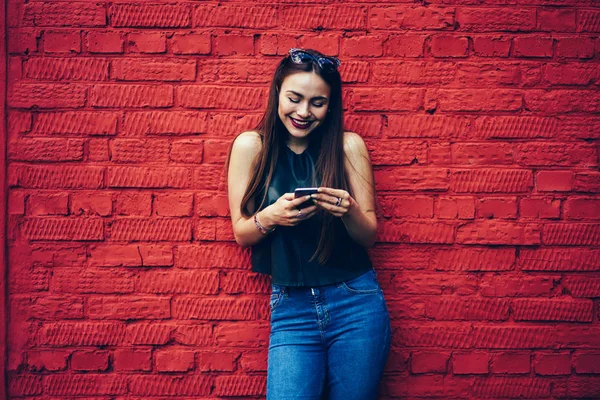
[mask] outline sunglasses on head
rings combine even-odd
[[[327,72],[333,72],[340,66],[341,62],[338,58],[330,56],[316,56],[309,53],[304,50],[300,49],[293,48],[289,50],[289,54],[291,61],[297,64],[304,64],[312,62],[316,62],[322,71]]]

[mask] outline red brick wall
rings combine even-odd
[[[133,2],[8,0],[8,40],[9,326],[9,397],[47,399],[94,396],[98,399],[180,396],[185,398],[260,397],[264,394],[268,321],[268,279],[249,273],[248,253],[232,242],[222,167],[233,135],[253,126],[265,105],[266,89],[274,66],[291,46],[315,48],[342,58],[348,126],[363,135],[371,151],[381,206],[379,242],[372,252],[393,321],[393,347],[381,389],[385,397],[547,398],[600,396],[600,173],[597,168],[600,133],[600,9],[596,0],[465,0],[316,2]]]

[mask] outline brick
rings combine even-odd
[[[586,276],[569,276],[564,278],[563,277],[562,285],[564,288],[566,293],[574,297],[600,297],[600,277]]]
[[[223,195],[215,195],[210,192],[201,193],[196,191],[195,200],[195,212],[197,216],[204,217],[215,217],[213,216],[225,217],[229,216],[229,209],[227,197]]]
[[[104,32],[100,31],[92,31],[87,34],[86,38],[87,48],[90,53],[123,53],[124,43],[124,39],[122,33],[108,31]]]
[[[125,191],[117,194],[115,198],[115,211],[116,215],[135,216],[151,216],[152,200],[151,193],[137,192],[133,192]]]
[[[484,249],[472,248],[461,248],[459,249],[443,249],[436,251],[431,263],[434,270],[441,271],[506,271],[513,270],[516,256],[515,250],[510,248],[498,249],[488,248]]]
[[[516,163],[522,166],[534,167],[539,166],[545,167],[554,166],[597,166],[597,161],[596,148],[590,145],[574,143],[549,144],[535,143],[526,143],[524,144],[519,144],[515,146],[515,159]]]
[[[106,375],[100,374],[80,374],[66,375],[49,375],[45,381],[46,394],[64,397],[65,396],[77,396],[88,395],[92,396],[105,395],[123,395],[127,393],[127,377],[110,374]]]
[[[154,354],[156,370],[159,372],[186,372],[194,369],[194,352],[192,351],[176,348],[171,348],[169,349],[156,351]]]
[[[228,240],[226,239],[217,238],[217,223],[216,219],[209,219],[203,218],[196,221],[196,226],[194,230],[194,237],[196,240],[203,241]],[[232,242],[236,239],[231,239]]]
[[[594,42],[593,38],[580,36],[574,37],[557,37],[553,36],[556,43],[555,53],[558,58],[573,58],[588,59],[594,57]]]
[[[514,154],[513,145],[508,143],[496,143],[492,144],[482,143],[456,143],[451,145],[452,160],[453,164],[469,165],[511,165],[514,161]]]
[[[453,374],[487,374],[489,371],[489,361],[490,357],[488,353],[482,352],[473,352],[469,353],[454,353],[452,357]]]
[[[474,198],[470,197],[438,197],[437,208],[436,215],[441,219],[474,219],[475,215],[475,207]]]
[[[469,132],[470,122],[467,118],[459,117],[435,116],[402,116],[390,115],[388,118],[388,124],[384,128],[384,133],[388,138],[397,137],[414,137],[453,138]]]
[[[415,222],[403,222],[401,223],[387,222],[379,225],[378,231],[377,240],[384,242],[407,243],[443,243],[448,244],[454,242],[454,228],[450,225],[445,223]]]
[[[68,194],[64,193],[54,193],[50,194],[40,193],[38,194],[31,194],[27,200],[28,214],[33,216],[50,215],[68,215]]]
[[[172,50],[173,54],[182,55],[206,55],[211,53],[211,34],[181,34],[175,33],[170,39],[170,47]]]
[[[435,57],[467,57],[469,50],[469,39],[466,37],[460,37],[448,35],[440,35],[431,37],[430,47],[431,54]]]
[[[593,304],[591,300],[555,300],[533,299],[514,299],[512,302],[513,316],[516,321],[561,321],[584,322],[592,322],[593,316]]]
[[[538,378],[524,377],[493,377],[477,381],[473,388],[474,395],[488,398],[513,397],[524,396],[530,398],[539,397],[549,397],[552,385],[552,381]]]
[[[221,4],[217,5],[200,5],[195,8],[193,14],[193,27],[228,27],[264,29],[275,28],[277,25],[277,9],[271,6],[238,4]]]
[[[566,385],[566,389],[569,397],[576,398],[591,398],[596,397],[600,390],[600,380],[596,377],[572,377],[567,380]]]
[[[100,270],[88,269],[79,271],[77,270],[73,271],[69,268],[57,268],[53,270],[52,283],[52,290],[58,293],[74,293],[87,294],[132,293],[134,290],[134,279],[132,273],[121,270]]]
[[[174,339],[176,334],[177,326],[170,324],[156,323],[138,322],[140,323],[130,324],[127,327],[127,341],[132,344],[137,345],[161,345],[166,344]],[[148,357],[148,363],[150,363],[150,354]]]
[[[480,57],[508,57],[511,45],[511,38],[504,36],[475,36],[473,39],[473,54]]]
[[[151,111],[147,112],[128,112],[125,114],[122,131],[123,134],[136,136],[145,135],[195,135],[208,132],[208,114],[203,112],[189,111]]]
[[[244,115],[234,115],[228,114],[216,113],[211,115],[208,124],[208,132],[218,132],[223,136],[229,136],[233,137],[238,135],[241,132],[248,129],[248,126],[256,126],[260,120],[261,116],[257,114],[248,113],[244,113]]]
[[[377,168],[374,172],[377,190],[382,191],[413,190],[422,190],[445,191],[449,188],[448,175],[448,170],[440,168],[425,168],[387,167],[385,168]]]
[[[341,47],[341,54],[345,56],[356,57],[378,57],[383,55],[383,38],[379,36],[351,36],[353,37],[342,38]]]
[[[257,303],[254,299],[232,298],[205,298],[182,296],[174,299],[172,305],[173,317],[177,319],[208,320],[252,320],[257,318]]]
[[[216,294],[219,289],[219,276],[217,272],[185,271],[171,271],[167,272],[157,271],[145,271],[140,273],[136,282],[136,291],[140,293],[174,293],[197,294]]]
[[[420,89],[397,89],[381,88],[377,89],[361,88],[356,88],[351,90],[351,101],[350,106],[351,110],[356,111],[415,111],[421,106],[423,101],[424,91]]]
[[[154,196],[154,214],[161,216],[191,216],[193,211],[193,194],[189,193],[165,193],[163,194],[158,194]]]
[[[146,140],[142,139],[116,139],[111,141],[110,145],[111,151],[110,156],[112,161],[116,163],[137,163],[160,162],[168,162],[169,144],[167,140],[159,139]]]
[[[9,215],[25,215],[25,209],[26,193],[20,192],[10,191],[8,194],[8,207],[7,205]]]
[[[570,220],[595,220],[600,218],[600,200],[589,198],[577,198],[571,197],[566,200],[564,210],[564,218]]]
[[[581,374],[596,374],[600,373],[600,353],[591,353],[575,352],[573,356],[573,362],[576,373]]]
[[[367,147],[370,152],[373,165],[399,165],[424,164],[428,164],[427,153],[427,143],[422,141],[404,141],[400,142],[392,141],[380,141],[376,143],[368,142]]]
[[[448,361],[450,357],[450,353],[448,352],[416,351],[411,353],[411,373],[446,373]]]
[[[492,373],[507,374],[528,374],[530,371],[531,352],[501,352],[493,354],[490,366]]]
[[[224,164],[226,163],[231,146],[231,142],[227,141],[213,140],[208,140],[204,142],[205,153],[203,159],[203,164]]]
[[[538,191],[546,192],[559,191],[571,191],[573,186],[573,171],[538,171],[535,176],[536,186]]]
[[[63,319],[75,319],[83,317],[83,298],[72,296],[56,296],[27,297],[13,297],[11,306],[15,312],[28,315],[31,318],[42,320]]]
[[[226,82],[231,83],[235,82],[242,83],[247,83],[251,82],[268,84],[271,78],[272,72],[277,66],[272,60],[251,60],[253,59],[239,60],[206,59],[200,61],[198,65],[198,77],[197,79],[205,83],[220,82]],[[351,68],[350,73],[354,73],[355,78],[360,76],[356,68],[354,68],[354,72]]]
[[[151,349],[133,348],[119,348],[114,351],[114,357],[113,366],[115,371],[119,372],[142,371],[151,371]]]
[[[368,81],[369,72],[370,68],[368,63],[364,62],[346,62],[340,68],[340,74],[342,75],[342,79],[343,83],[364,83]]]
[[[522,198],[520,204],[519,208],[521,218],[550,219],[558,219],[560,216],[560,208],[561,200],[550,198]]]
[[[509,302],[504,299],[466,299],[450,297],[438,297],[427,302],[426,309],[426,316],[435,320],[474,320],[481,321],[485,320],[494,321],[503,321],[508,320],[509,312]]]
[[[283,27],[302,30],[339,29],[358,30],[367,28],[366,19],[367,15],[365,7],[349,6],[308,6],[305,5],[301,6],[285,6],[278,11],[279,22]]]
[[[226,191],[226,172],[222,165],[203,165],[201,166],[197,166],[194,170],[194,180],[193,189],[217,191],[223,193]]]
[[[189,4],[115,4],[111,6],[111,21],[113,26],[120,27],[178,28],[191,27],[191,8]]]
[[[478,215],[479,218],[496,219],[517,219],[517,197],[502,197],[498,198],[488,197],[486,198],[480,198],[477,205]]]
[[[532,86],[539,85],[541,80],[542,70],[539,65],[531,64],[522,65],[517,63],[482,63],[473,63],[466,62],[457,64],[456,81],[460,86],[482,88],[493,86],[509,87],[524,86],[528,87]]]
[[[148,167],[109,167],[108,172],[108,187],[133,188],[182,188],[189,187],[190,183],[190,172],[187,168],[173,167],[168,168]]]
[[[379,269],[392,269],[399,265],[403,265],[406,269],[417,270],[427,269],[431,261],[433,253],[429,251],[425,251],[420,247],[414,247],[395,244],[378,244],[372,250],[371,255],[374,265]],[[385,291],[394,276],[382,271],[385,275],[379,277],[380,282]]]
[[[240,110],[247,110],[260,109],[265,101],[265,91],[259,88],[243,87],[236,87],[196,86],[181,85],[177,87],[176,97],[182,107],[199,108],[224,108]]]
[[[266,395],[266,376],[239,376],[231,375],[229,376],[217,376],[215,379],[215,394],[219,396],[243,396],[247,397],[249,396]]]
[[[7,394],[11,396],[22,396],[41,395],[44,390],[44,386],[42,380],[43,377],[40,375],[26,375],[13,375],[9,377],[7,384]]]
[[[215,371],[222,371],[233,372],[236,368],[237,360],[241,355],[237,353],[218,351],[220,352],[199,352],[197,358],[198,370],[202,372]]]
[[[220,56],[232,55],[245,56],[254,55],[254,35],[230,34],[226,34],[224,35],[218,35],[214,37],[212,47],[214,54]]]
[[[90,99],[90,105],[97,107],[109,107],[113,108],[126,107],[168,107],[173,105],[173,89],[171,86],[141,85],[128,85],[116,84],[110,85],[96,85],[91,88]]]
[[[499,116],[484,116],[476,119],[475,124],[475,136],[484,139],[521,139],[554,138],[558,136],[559,132],[559,125],[560,121],[556,118],[550,117],[543,117]]]
[[[586,86],[594,83],[600,80],[600,74],[596,68],[582,63],[571,63],[567,64],[547,64],[544,69],[544,73],[543,77],[545,82],[554,85],[579,85]]]
[[[167,48],[166,45],[167,37],[165,33],[159,32],[130,32],[127,36],[127,48],[129,52],[136,53],[145,53],[150,54],[165,53]],[[137,60],[143,62],[148,60]]]
[[[533,245],[541,243],[541,235],[542,227],[538,224],[534,224],[506,222],[491,220],[486,220],[467,223],[459,227],[456,233],[456,242],[463,244],[502,244],[506,245],[527,244]]]
[[[548,224],[544,225],[542,234],[544,244],[557,245],[589,245],[594,246],[600,243],[600,225],[596,224],[572,223],[574,224]]]
[[[90,319],[120,319],[124,320],[139,319],[161,319],[170,318],[171,314],[170,309],[170,298],[166,297],[124,296],[105,296],[101,297],[90,297],[87,302],[88,306],[87,313]]]
[[[87,58],[32,58],[24,64],[25,77],[41,80],[63,80],[76,81],[80,80],[89,81],[104,81],[108,80],[108,72],[109,64],[108,60]]]
[[[68,346],[97,346],[110,345],[114,346],[124,344],[126,325],[119,323],[102,323],[85,321],[87,322],[50,322],[42,325],[38,334],[37,339],[40,345],[45,345],[57,347]]]
[[[529,192],[533,185],[533,177],[530,170],[478,168],[480,169],[462,170],[458,169],[453,171],[451,178],[451,183],[450,188],[458,193],[471,192],[495,193],[499,192],[506,193],[510,193]]]
[[[194,60],[141,60],[121,59],[112,62],[112,75],[116,80],[129,81],[193,81],[195,78],[196,64]]]
[[[383,123],[382,117],[377,115],[364,115],[346,114],[344,120],[344,125],[347,130],[359,133],[363,138],[377,138],[381,137],[381,134]]]
[[[528,110],[548,113],[585,112],[594,113],[600,111],[600,97],[597,93],[578,90],[556,90],[544,91],[533,90],[525,92],[525,100]]]
[[[554,288],[556,283],[559,279],[558,277],[544,276],[512,275],[499,276],[493,275],[491,276],[482,276],[480,282],[480,292],[482,296],[491,297],[515,297],[550,296]]]
[[[543,375],[567,375],[571,374],[570,353],[536,353],[534,356],[534,361],[533,363],[536,374]]]
[[[573,184],[573,189],[577,191],[583,192],[596,193],[600,192],[600,173],[592,172],[584,172],[580,173],[576,173]]]
[[[214,345],[213,329],[210,325],[208,326],[187,325],[183,326],[178,327],[174,338],[176,342],[183,345],[200,346],[210,346]]]
[[[62,240],[75,241],[86,241],[103,240],[104,236],[103,229],[104,229],[103,222],[99,219],[54,218],[28,218],[23,220],[21,232],[23,236],[30,240],[47,240],[58,241]]]
[[[43,26],[56,27],[99,27],[107,25],[106,10],[106,5],[101,3],[71,2],[45,3],[35,3],[25,4],[23,25],[28,26],[33,25],[43,27]]]
[[[36,351],[29,351],[27,354],[27,361],[28,369],[33,372],[38,372],[49,371],[54,372],[59,371],[63,371],[67,369],[67,361],[72,351],[58,350],[40,350]]]
[[[400,57],[422,57],[425,40],[427,36],[425,35],[411,34],[396,35],[390,35],[387,40],[384,41],[383,46],[383,56]]]
[[[21,108],[31,108],[35,107],[42,108],[76,108],[84,106],[86,94],[86,88],[81,86],[70,84],[38,84],[18,83],[10,87],[7,99],[7,103],[10,107]]]
[[[543,31],[561,32],[574,32],[576,28],[576,14],[575,10],[563,9],[559,9],[555,10],[551,9],[538,9],[537,24],[539,29]]]
[[[83,351],[75,351],[72,356],[71,361],[71,368],[76,371],[106,371],[109,364],[109,351],[89,350],[85,350]]]
[[[455,19],[457,24],[461,30],[477,32],[498,31],[507,31],[511,32],[532,31],[536,28],[536,12],[534,8],[489,8],[458,8]]]
[[[26,31],[21,28],[16,29],[9,29],[8,38],[8,50],[9,54],[27,54],[36,53],[38,50],[38,44],[39,34],[34,31]]]
[[[171,161],[183,163],[190,163],[199,164],[203,162],[204,146],[204,140],[197,140],[191,139],[189,140],[183,140],[172,142],[169,157]]]
[[[390,289],[403,294],[428,295],[454,294],[461,295],[474,294],[476,291],[476,280],[472,276],[460,275],[449,275],[443,276],[433,273],[412,273],[408,274],[398,274],[392,278]]]
[[[436,104],[435,109],[446,112],[449,111],[516,111],[520,109],[522,105],[522,94],[514,90],[503,90],[497,89],[493,90],[473,89],[456,90],[450,89],[439,89],[441,90],[428,91],[425,100],[426,104],[429,102]]]
[[[596,10],[578,10],[577,27],[577,32],[600,32],[600,13]]]
[[[31,130],[32,122],[32,114],[28,112],[24,112],[12,110],[7,110],[7,125],[9,137],[15,137],[20,134],[28,132]]]
[[[113,221],[110,231],[110,238],[114,241],[129,241],[133,240],[140,241],[189,241],[192,237],[192,227],[191,220],[187,220],[172,218],[151,219],[133,218],[123,218]]]
[[[79,32],[45,32],[43,36],[44,42],[43,48],[45,53],[81,53],[81,37]]]
[[[213,378],[208,376],[196,375],[133,375],[129,381],[129,391],[132,395],[141,396],[153,396],[157,394],[161,396],[209,396],[213,382]]]
[[[380,203],[383,210],[382,214],[387,217],[392,216],[398,218],[410,217],[421,218],[433,218],[433,198],[424,196],[386,196],[380,199]]]
[[[430,85],[437,84],[449,84],[454,80],[456,73],[456,66],[446,62],[426,62],[416,61],[412,62],[384,61],[376,61],[371,64],[371,73],[373,83],[391,84],[426,84]]]
[[[65,112],[50,112],[38,114],[35,119],[32,131],[37,135],[46,135],[57,134],[62,135],[66,134],[71,135],[113,135],[117,133],[117,121],[118,117],[116,113],[104,112],[76,112],[69,111]]]
[[[600,252],[589,249],[575,249],[561,248],[549,249],[522,249],[519,258],[519,267],[521,270],[544,271],[596,271],[600,270]]]
[[[109,216],[112,212],[112,195],[109,193],[77,192],[71,194],[70,213],[76,215],[90,215]]]
[[[267,372],[267,356],[266,352],[262,351],[244,351],[239,359],[239,364],[242,371],[255,372]],[[397,362],[392,364],[397,365]]]
[[[84,154],[84,141],[80,139],[58,139],[36,138],[23,138],[16,142],[9,143],[9,159],[16,161],[50,161],[57,162],[82,161]]]
[[[113,267],[120,266],[130,267],[141,266],[173,266],[173,253],[172,246],[168,245],[150,244],[103,244],[96,246],[91,246],[89,250],[89,257],[88,262],[90,267],[105,266]]]
[[[368,27],[372,29],[401,30],[407,29],[410,30],[427,30],[432,29],[436,30],[445,29],[452,29],[454,14],[454,10],[449,8],[426,7],[422,6],[410,7],[375,7],[370,9]]]

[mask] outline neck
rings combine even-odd
[[[296,153],[301,153],[307,148],[309,144],[309,140],[308,137],[304,138],[296,138],[290,135],[286,143],[286,144],[290,149]]]

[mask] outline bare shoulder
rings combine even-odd
[[[256,154],[261,150],[262,146],[262,140],[258,132],[254,131],[246,131],[239,134],[234,141],[232,151],[241,152],[247,153]]]
[[[347,157],[351,158],[368,155],[367,147],[364,141],[360,135],[354,132],[346,131],[344,134],[344,152]]]

